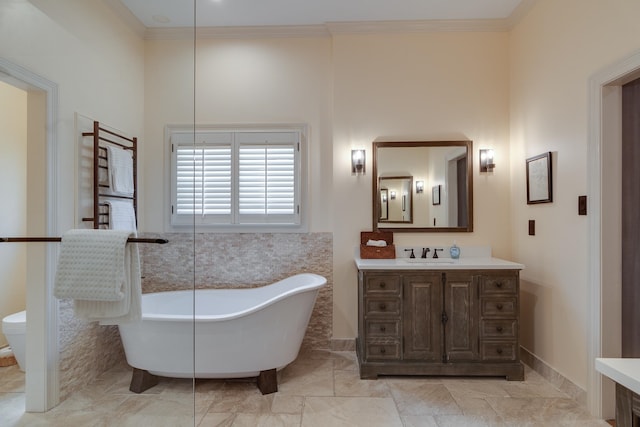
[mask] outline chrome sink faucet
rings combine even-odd
[[[430,253],[430,248],[424,248],[423,247],[422,252],[421,258],[427,258],[427,255],[429,251]]]
[[[441,248],[434,248],[434,254],[432,258],[436,259],[439,258],[438,255],[438,251],[443,251],[443,249]]]

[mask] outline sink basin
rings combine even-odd
[[[400,260],[404,262],[414,264],[412,263],[425,264],[454,264],[455,260],[448,258],[435,258],[437,259],[431,258],[401,258]]]

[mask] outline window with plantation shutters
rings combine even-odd
[[[262,226],[295,227],[300,226],[300,157],[301,135],[299,131],[228,131],[195,131],[171,134],[172,166],[172,195],[171,226],[195,225],[228,228],[249,227],[258,229]]]

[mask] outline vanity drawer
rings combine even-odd
[[[400,347],[399,343],[366,343],[366,358],[369,360],[396,360],[400,358]]]
[[[517,282],[516,277],[510,276],[484,276],[481,281],[480,290],[480,295],[483,296],[499,295],[512,294],[516,294],[517,290]]]
[[[480,321],[480,338],[517,338],[518,322],[516,319],[493,319],[487,320],[485,319]]]
[[[401,311],[401,304],[399,298],[365,298],[365,317],[376,316],[399,316]]]
[[[517,317],[517,298],[515,297],[491,298],[481,298],[481,316],[486,317]]]
[[[514,361],[518,360],[518,352],[517,343],[514,341],[485,341],[480,343],[480,352],[481,360],[486,361]]]
[[[401,287],[401,280],[399,275],[380,275],[378,276],[371,276],[367,277],[364,286],[365,295],[368,295],[382,293],[399,295]]]
[[[399,320],[366,320],[365,323],[366,335],[369,337],[396,337],[396,338],[400,336],[400,324]]]

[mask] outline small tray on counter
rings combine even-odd
[[[393,232],[377,232],[361,232],[360,257],[363,259],[393,259],[396,257],[395,246],[393,243]],[[383,247],[379,246],[367,246],[368,240],[384,240],[388,245]]]

